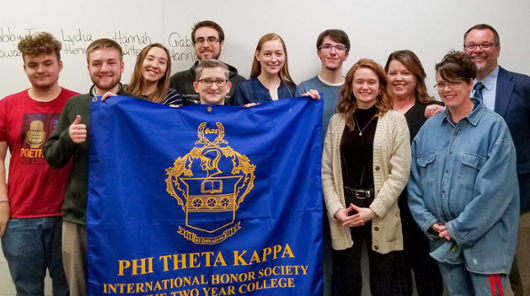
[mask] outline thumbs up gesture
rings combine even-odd
[[[87,133],[86,126],[85,124],[81,124],[81,116],[79,115],[78,114],[74,122],[70,125],[69,130],[69,134],[74,143],[78,144],[86,141]]]

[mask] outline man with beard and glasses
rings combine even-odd
[[[25,72],[32,87],[0,100],[0,178],[0,234],[4,254],[18,295],[44,295],[44,280],[47,268],[52,279],[53,295],[68,295],[69,291],[64,271],[61,253],[61,239],[62,227],[61,212],[66,184],[71,166],[65,165],[61,170],[54,170],[45,161],[42,151],[45,142],[52,132],[60,113],[68,99],[79,94],[61,87],[58,82],[59,74],[63,67],[60,55],[61,43],[50,34],[43,32],[36,35],[28,35],[19,41],[18,48],[22,54]],[[5,181],[5,161],[8,147],[11,153],[9,168],[8,187]]]
[[[464,35],[464,51],[473,61],[477,67],[477,72],[472,95],[482,100],[487,108],[494,111],[502,116],[508,125],[517,153],[517,167],[520,195],[520,218],[519,223],[516,256],[510,276],[511,287],[516,296],[530,296],[530,152],[530,76],[508,71],[498,65],[498,60],[500,53],[500,37],[498,33],[492,26],[485,24],[479,24],[468,29]]]
[[[301,96],[311,89],[314,89],[323,94],[324,105],[322,126],[323,140],[326,133],[328,124],[338,102],[340,90],[344,82],[344,77],[342,71],[343,62],[347,60],[350,48],[350,41],[348,35],[342,30],[334,29],[330,29],[322,32],[318,37],[316,44],[317,54],[321,61],[321,70],[319,74],[311,79],[303,82],[296,88],[295,97]]]
[[[171,78],[170,83],[170,87],[176,90],[182,96],[184,105],[200,104],[199,96],[196,92],[193,84],[196,80],[195,74],[197,66],[202,59],[219,59],[224,43],[224,33],[221,27],[216,23],[209,20],[198,22],[192,29],[192,38],[194,45],[196,54],[198,59],[190,69],[174,74]],[[229,69],[229,77],[232,87],[226,96],[225,101],[225,105],[231,105],[234,92],[238,83],[246,79],[239,75],[237,69],[231,65],[225,64]]]
[[[71,98],[66,104],[59,117],[56,128],[46,144],[44,150],[44,156],[52,168],[61,168],[72,162],[72,168],[69,181],[67,186],[62,210],[63,222],[63,261],[67,279],[72,295],[87,295],[86,269],[87,265],[86,214],[88,190],[88,169],[89,147],[87,132],[90,126],[90,103],[95,96],[101,96],[109,92],[122,96],[136,97],[124,91],[121,82],[121,75],[124,70],[123,55],[121,46],[113,40],[107,39],[98,39],[89,45],[86,51],[89,75],[94,84],[88,93]]]

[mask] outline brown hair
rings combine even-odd
[[[21,53],[24,61],[26,56],[36,57],[45,54],[50,54],[54,53],[58,61],[60,61],[61,57],[60,53],[62,46],[60,42],[51,34],[46,32],[42,32],[34,35],[28,35],[21,39],[18,45],[18,49]]]
[[[465,46],[465,41],[469,33],[473,30],[489,30],[493,33],[494,37],[494,41],[495,45],[500,46],[500,37],[497,31],[491,26],[487,24],[478,24],[476,25],[475,25],[466,31],[464,35],[464,44]]]
[[[192,28],[192,40],[195,44],[195,34],[198,29],[204,27],[209,27],[215,29],[218,33],[220,42],[223,42],[225,37],[224,34],[223,30],[220,25],[219,25],[215,22],[210,20],[206,20],[196,23]]]
[[[167,67],[163,77],[158,81],[157,86],[157,90],[152,93],[147,95],[148,99],[152,102],[159,103],[163,101],[166,98],[169,86],[170,80],[171,65],[171,61],[168,49],[160,43],[153,43],[143,48],[139,55],[137,57],[136,62],[130,83],[125,87],[125,91],[129,92],[136,95],[141,95],[143,90],[145,79],[143,75],[143,64],[150,50],[155,47],[160,48],[164,50],[167,56],[167,61],[166,63]]]
[[[373,71],[378,76],[379,82],[379,93],[376,99],[375,105],[379,112],[378,116],[385,114],[387,111],[392,109],[392,102],[390,93],[388,89],[386,74],[382,67],[374,61],[370,59],[360,59],[348,72],[345,78],[345,82],[341,88],[339,102],[337,106],[337,111],[345,116],[346,124],[351,132],[355,127],[353,116],[357,108],[357,104],[356,99],[353,93],[353,85],[354,75],[357,70],[361,68],[367,68]]]
[[[229,69],[227,65],[222,62],[216,59],[207,59],[200,61],[195,71],[196,77],[196,81],[200,81],[199,80],[202,74],[202,71],[207,68],[221,68],[225,74],[225,75],[228,81],[229,79]]]
[[[86,54],[87,62],[89,61],[89,57],[92,52],[99,49],[106,48],[111,48],[115,49],[118,53],[122,62],[123,58],[123,51],[121,46],[115,41],[110,39],[104,38],[100,39],[98,39],[94,41],[88,46],[86,50]]]
[[[288,64],[288,57],[286,47],[284,42],[282,38],[277,34],[273,33],[269,33],[261,37],[257,44],[256,51],[260,52],[263,45],[266,42],[274,40],[279,40],[282,44],[285,56],[285,61],[284,65],[280,71],[279,74],[281,81],[291,88],[295,88],[296,86],[291,77],[289,73]],[[257,78],[261,72],[261,65],[254,54],[250,78]]]
[[[435,98],[429,96],[425,82],[427,76],[421,62],[414,52],[407,50],[399,50],[401,51],[396,51],[390,54],[385,65],[384,70],[388,75],[389,67],[390,63],[395,60],[401,62],[405,67],[408,70],[416,77],[417,82],[415,90],[415,96],[420,102],[424,103],[428,103],[432,102]]]
[[[348,36],[343,30],[337,29],[329,29],[324,31],[318,36],[316,44],[317,50],[319,50],[322,44],[325,37],[329,37],[335,42],[343,44],[346,48],[346,52],[349,52],[351,46],[350,41]]]
[[[442,61],[436,64],[435,67],[436,72],[441,76],[441,78],[449,82],[461,82],[463,81],[469,84],[469,81],[472,80],[476,77],[477,69],[475,64],[468,55],[462,52],[456,51],[450,51],[443,57]]]

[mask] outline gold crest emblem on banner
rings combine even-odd
[[[173,167],[166,169],[167,179],[167,192],[176,199],[186,215],[185,225],[179,226],[179,234],[196,244],[209,245],[220,243],[236,233],[241,227],[241,223],[236,221],[236,212],[246,196],[254,188],[255,166],[250,163],[248,157],[233,150],[224,138],[225,134],[224,127],[221,123],[217,122],[215,128],[207,128],[207,122],[202,122],[198,128],[198,139],[195,143],[195,147],[187,154],[175,160]]]

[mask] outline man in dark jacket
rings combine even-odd
[[[62,168],[72,161],[72,167],[69,181],[67,185],[62,211],[63,221],[63,263],[71,294],[80,296],[87,295],[86,269],[87,265],[86,215],[88,191],[88,171],[89,145],[87,137],[87,131],[90,125],[90,102],[97,96],[101,96],[108,92],[115,93],[120,96],[135,96],[124,91],[120,80],[124,68],[122,47],[111,39],[99,39],[90,44],[86,51],[89,74],[94,85],[90,89],[89,93],[73,97],[67,102],[59,117],[56,127],[45,146],[44,153],[47,162],[54,168]]]
[[[196,80],[195,74],[196,68],[199,62],[204,59],[219,59],[224,43],[224,33],[221,27],[217,23],[207,20],[195,24],[192,31],[192,38],[194,45],[196,54],[199,60],[188,70],[176,73],[171,78],[170,83],[170,87],[176,90],[182,95],[183,105],[200,104],[199,97],[194,88],[193,84]],[[234,92],[238,83],[246,79],[239,75],[237,69],[230,65],[226,64],[229,69],[229,79],[232,85],[230,92],[226,95],[225,102],[226,105],[231,105]]]

